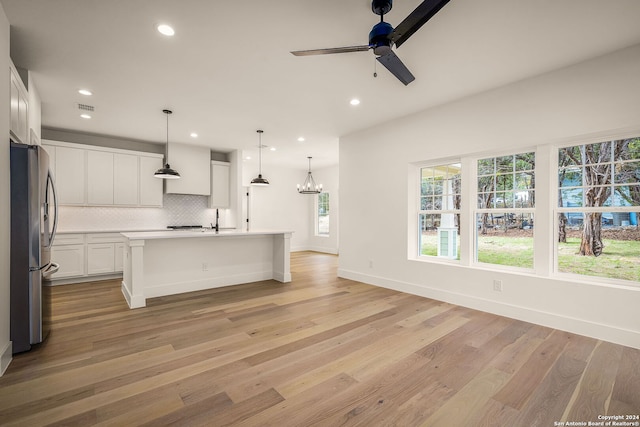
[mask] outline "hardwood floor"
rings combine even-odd
[[[251,426],[552,426],[561,421],[598,421],[601,415],[640,415],[640,350],[625,347],[436,301],[336,278],[336,256],[305,252],[291,254],[292,284],[271,281],[152,299],[144,309],[129,310],[121,294],[119,281],[54,287],[53,330],[48,340],[37,349],[16,356],[0,382],[0,425],[33,426],[45,425],[86,426],[164,425]]]

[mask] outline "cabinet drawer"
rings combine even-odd
[[[85,244],[84,234],[56,234],[53,246],[74,245],[81,244]]]
[[[119,233],[95,233],[91,234],[87,234],[87,244],[100,243],[120,243],[125,241],[125,238]]]

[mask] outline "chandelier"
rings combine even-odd
[[[309,161],[309,168],[307,176],[303,184],[302,185],[298,184],[297,187],[297,191],[301,194],[318,194],[322,192],[322,184],[318,185],[316,184],[311,171],[311,161],[312,157],[308,157]]]

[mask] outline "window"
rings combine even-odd
[[[317,195],[317,201],[316,231],[317,235],[322,236],[329,236],[329,215],[330,211],[329,198],[329,193],[324,192]]]
[[[556,259],[558,272],[636,281],[640,281],[640,232],[637,227],[640,214],[640,137],[564,147],[558,150],[558,199],[556,217],[557,240]]]
[[[434,256],[451,259],[459,259],[459,237],[461,193],[461,163],[456,163],[425,167],[420,168],[420,205],[418,214],[419,234],[419,255],[424,256]]]
[[[535,194],[535,152],[517,154],[480,159],[477,163],[477,207],[475,216],[476,220],[476,258],[477,262],[533,269],[533,237]]]

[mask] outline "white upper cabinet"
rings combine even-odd
[[[161,179],[154,177],[154,173],[163,166],[162,162],[162,158],[152,157],[140,156],[139,161],[139,205],[144,206],[160,207],[163,203],[163,179]]]
[[[114,201],[114,154],[107,152],[87,150],[87,201],[89,205],[113,205]]]
[[[61,205],[106,206],[143,206],[162,207],[162,181],[152,176],[156,170],[162,167],[162,155],[99,147],[55,141],[45,140],[42,145],[50,155],[55,179]]]
[[[176,170],[181,175],[181,179],[166,180],[166,193],[187,194],[210,196],[211,192],[210,181],[210,172],[211,152],[209,148],[205,147],[183,144],[170,144],[169,149],[169,163],[172,169]]]
[[[55,170],[56,172],[55,179],[60,205],[86,205],[86,164],[85,157],[87,152],[83,149],[58,146],[55,150]]]
[[[230,191],[229,187],[230,183],[230,166],[228,162],[211,161],[211,185],[210,208],[228,208],[230,200]]]
[[[10,132],[12,137],[16,142],[20,142],[25,144],[29,144],[28,111],[28,94],[24,85],[13,65],[10,68],[11,79],[10,84]]]
[[[134,206],[138,204],[138,194],[139,190],[138,179],[139,175],[138,170],[138,166],[139,156],[126,154],[119,154],[114,154],[114,204],[117,205],[129,205]]]

